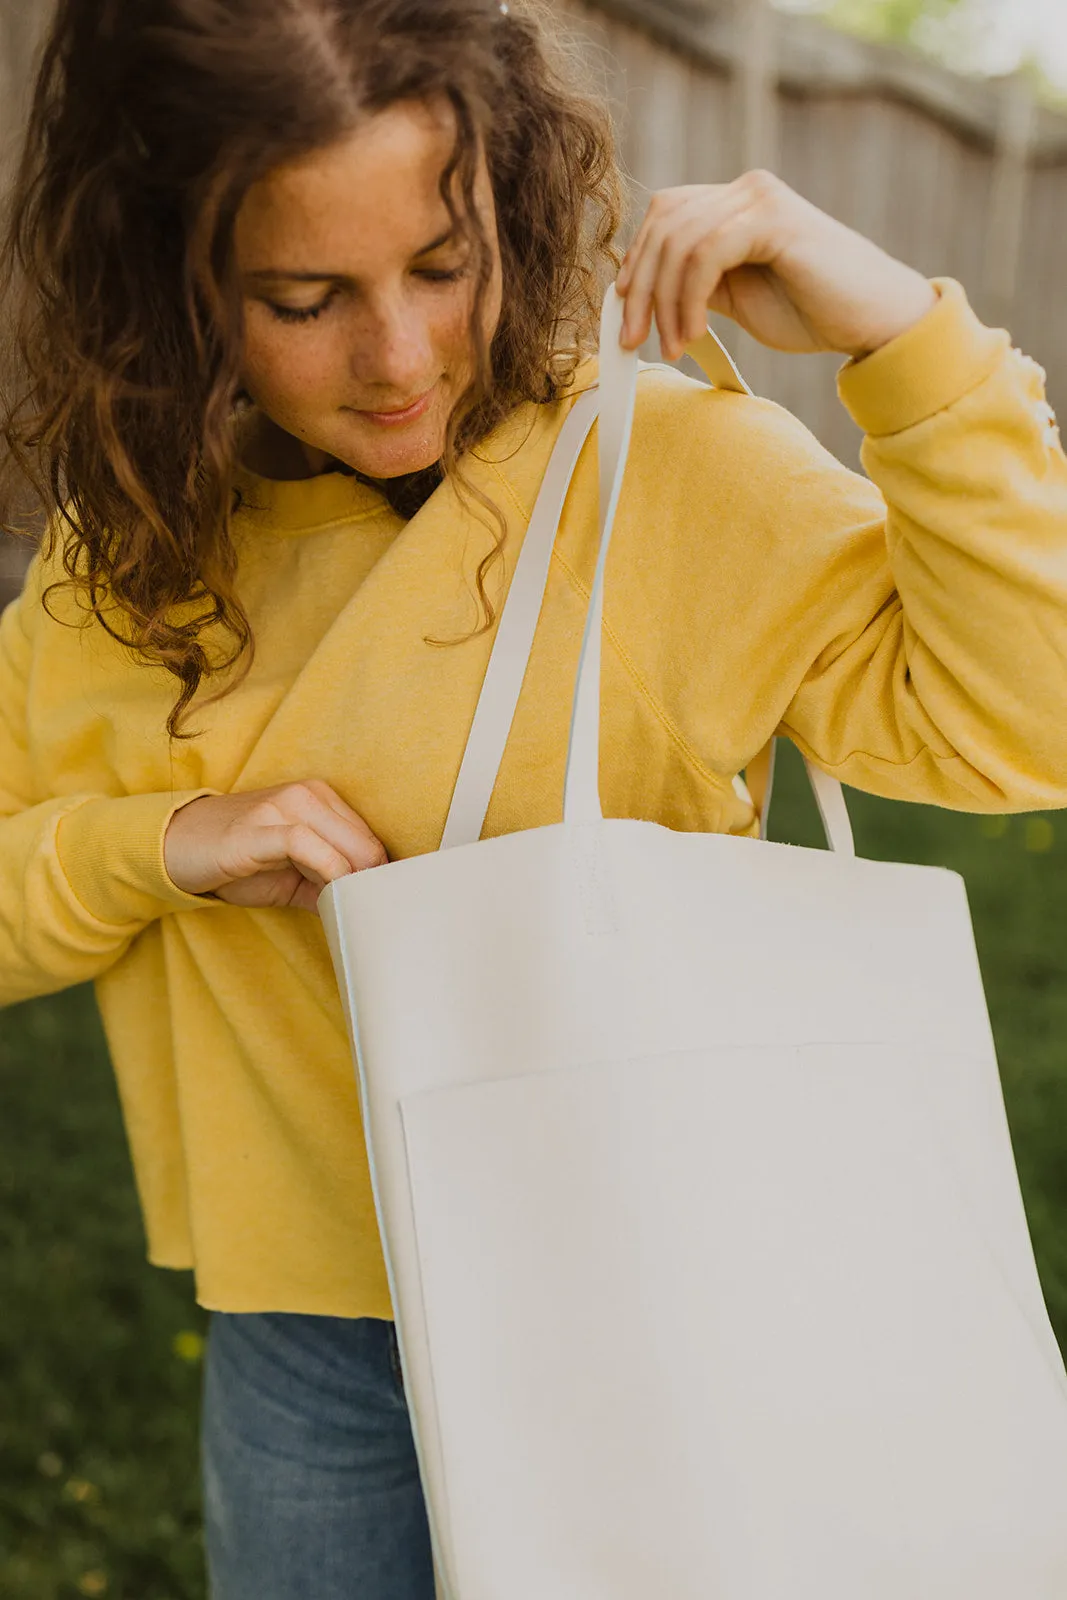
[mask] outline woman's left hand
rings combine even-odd
[[[790,352],[837,351],[860,360],[919,321],[935,305],[938,294],[928,279],[820,210],[769,172],[753,171],[726,185],[692,185],[657,192],[623,263],[616,286],[625,303],[622,345],[634,350],[649,336],[653,312],[664,356],[672,361],[705,332],[708,309],[726,314],[764,345]]]

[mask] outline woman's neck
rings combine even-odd
[[[317,451],[311,458],[302,442],[287,432],[256,408],[252,408],[237,419],[238,454],[242,464],[251,471],[264,478],[280,480],[299,480],[314,477],[339,465],[335,459]]]

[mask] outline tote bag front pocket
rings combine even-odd
[[[985,1062],[863,1044],[712,1048],[532,1073],[415,1093],[400,1102],[457,1590],[464,1600],[541,1600],[547,1582],[557,1600],[640,1600],[656,1592],[680,1600],[824,1600],[828,1593],[880,1600],[961,1600],[1017,1593],[1019,1547],[1030,1550],[1033,1600],[1058,1595],[1057,1507],[1067,1504],[1062,1418],[1049,1404],[1050,1366],[1025,1296],[1006,1295],[1003,1272],[976,1217],[988,1211],[980,1129],[944,1134],[925,1085],[948,1069],[984,1074]]]

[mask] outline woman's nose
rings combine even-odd
[[[388,391],[398,399],[414,398],[435,381],[437,374],[433,369],[433,344],[426,321],[409,305],[396,303],[378,309],[368,320],[353,356],[354,374],[363,385]]]

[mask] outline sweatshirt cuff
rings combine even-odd
[[[939,295],[937,304],[911,328],[861,360],[848,360],[838,373],[838,394],[858,426],[869,436],[883,436],[901,432],[950,407],[993,374],[1012,344],[1007,331],[987,328],[972,310],[963,287],[953,279],[939,278],[931,280]]]
[[[140,927],[169,911],[201,908],[221,904],[216,898],[187,893],[172,883],[165,868],[163,840],[171,818],[177,810],[194,799],[219,793],[213,789],[194,790],[87,800],[61,818],[55,835],[59,863],[72,892],[84,909],[101,922],[119,926],[134,924]]]

